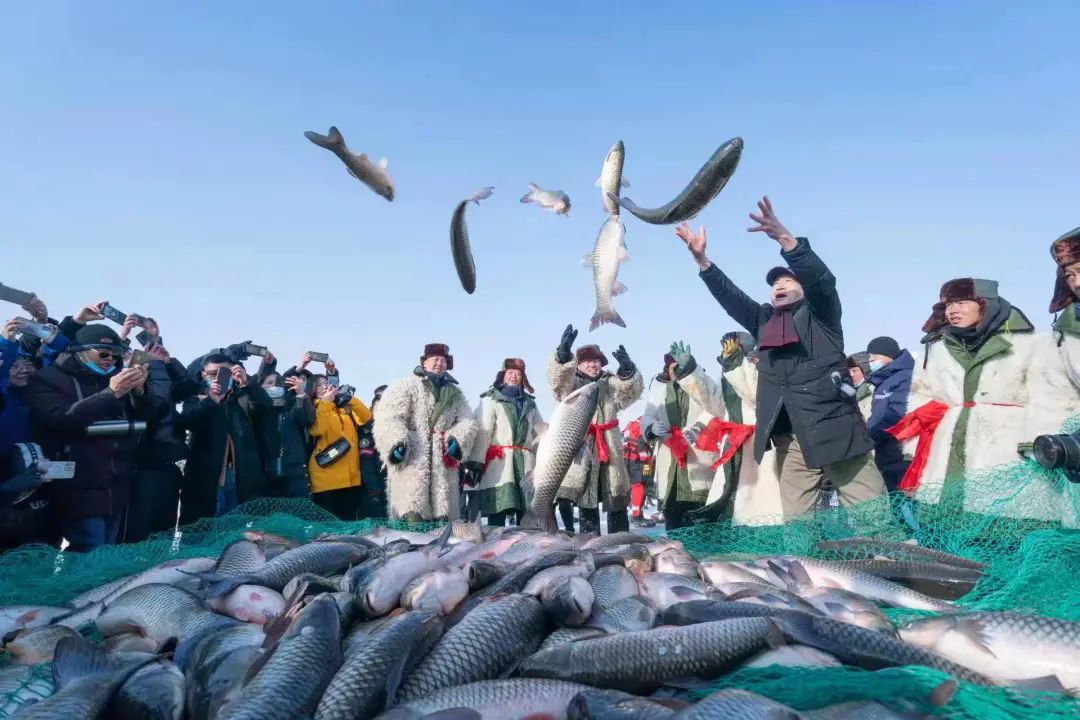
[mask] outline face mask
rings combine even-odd
[[[883,362],[877,360],[869,362],[869,367],[872,372],[876,372],[885,366]]]
[[[279,386],[273,386],[265,389],[267,393],[271,399],[279,399],[284,397],[286,393],[286,388]]]
[[[93,363],[84,360],[83,363],[85,367],[86,367],[98,375],[103,376],[109,375],[112,371],[112,368],[106,370],[101,368],[97,365]]]

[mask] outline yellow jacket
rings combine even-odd
[[[361,482],[358,447],[357,427],[365,424],[372,419],[372,413],[366,405],[354,397],[345,408],[339,408],[332,402],[315,400],[315,420],[309,431],[316,444],[308,464],[312,494],[322,492],[360,486]],[[348,441],[350,446],[345,455],[326,467],[319,467],[314,457],[343,437]]]

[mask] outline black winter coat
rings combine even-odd
[[[296,487],[307,479],[307,465],[310,452],[308,430],[314,422],[315,414],[311,401],[306,397],[297,398],[293,393],[287,392],[285,396],[277,401],[272,400],[267,422],[263,422],[263,455],[265,459],[265,470],[268,477],[274,480],[276,485],[284,487]]]
[[[154,419],[165,413],[161,402],[150,393],[132,394],[118,400],[109,388],[110,376],[100,376],[88,369],[74,356],[68,356],[58,364],[47,367],[32,376],[25,392],[31,420],[31,438],[40,444],[49,460],[70,460],[76,463],[75,476],[68,480],[55,480],[47,484],[48,496],[56,518],[60,521],[119,514],[128,504],[137,467],[140,437],[133,435],[87,437],[86,428],[95,421],[121,419],[147,421],[149,433],[154,429]]]
[[[837,372],[843,381],[849,382],[841,321],[842,310],[834,275],[811,248],[808,240],[799,237],[796,248],[781,254],[802,285],[806,297],[792,311],[792,317],[800,342],[796,345],[766,350],[760,353],[758,365],[757,424],[754,439],[754,455],[759,464],[770,444],[774,429],[784,410],[798,439],[808,467],[817,468],[859,456],[873,449],[866,425],[854,399],[842,395],[831,373]],[[760,333],[775,310],[771,304],[759,304],[739,288],[714,264],[699,274],[712,294],[732,318],[760,341]]]
[[[190,399],[184,403],[178,426],[191,433],[188,459],[185,466],[181,505],[181,522],[186,523],[205,517],[214,517],[216,510],[219,481],[224,471],[228,438],[232,439],[234,451],[234,467],[237,497],[240,503],[262,496],[265,483],[261,448],[265,434],[265,423],[272,420],[272,404],[267,394],[260,386],[237,387],[219,404],[208,397]]]

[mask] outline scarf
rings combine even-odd
[[[445,373],[441,374],[435,374],[430,372],[424,371],[424,375],[428,379],[432,386],[434,394],[434,398],[437,402],[441,393],[442,388],[450,384],[449,378]]]
[[[498,389],[514,406],[519,418],[522,416],[526,397],[523,386],[513,386],[502,384]]]
[[[780,348],[800,342],[793,320],[794,305],[781,308],[775,308],[760,332],[759,350],[764,350]]]
[[[949,336],[968,351],[974,353],[992,336],[1000,330],[1008,320],[1012,312],[1012,307],[1009,302],[1001,298],[990,298],[985,301],[982,319],[977,325],[966,328],[948,326],[943,329],[944,334]]]

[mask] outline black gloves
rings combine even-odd
[[[618,369],[617,374],[620,379],[625,380],[629,379],[634,375],[636,368],[634,364],[631,360],[624,346],[620,345],[613,353],[613,357],[618,361]]]
[[[565,364],[573,358],[571,350],[573,344],[578,334],[572,325],[568,325],[564,331],[557,351],[557,359],[560,364]]]
[[[462,464],[462,481],[464,486],[469,487],[474,487],[479,484],[483,474],[484,468],[482,463],[473,461],[469,461]]]

